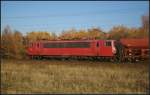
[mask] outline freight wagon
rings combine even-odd
[[[143,38],[141,39],[121,39],[120,41],[123,47],[122,50],[123,48],[123,55],[122,53],[123,58],[122,56],[123,59],[121,60],[135,61],[148,59],[149,55],[149,43],[148,38]]]

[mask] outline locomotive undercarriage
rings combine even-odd
[[[104,57],[98,56],[35,56],[37,55],[31,56],[30,54],[30,59],[36,59],[40,60],[45,59],[51,59],[64,60],[86,60],[97,61],[106,62],[110,62],[108,61],[114,62],[114,57],[111,57],[107,56],[109,57],[102,56]]]
[[[61,61],[66,60],[88,60],[93,61],[108,62],[113,62],[117,63],[128,62],[133,62],[144,61],[148,59],[147,57],[145,58],[144,56],[144,58],[138,55],[136,56],[129,56],[131,55],[127,56],[129,55],[123,56],[125,55],[121,56],[117,56],[117,55],[113,57],[102,57],[92,56],[94,57],[90,56],[69,56],[71,57],[65,56],[32,56],[29,58],[34,59],[41,60],[46,59],[63,60]]]

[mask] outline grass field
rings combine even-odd
[[[108,62],[90,61],[85,61],[87,60],[81,61],[73,60],[68,61],[66,60],[64,61],[56,60],[7,60],[2,60],[1,65],[1,93],[77,93],[115,93],[147,93],[149,88],[149,64],[146,62],[142,63],[128,63],[116,64]]]

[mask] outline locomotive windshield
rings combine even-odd
[[[106,41],[105,46],[111,46],[111,41]]]

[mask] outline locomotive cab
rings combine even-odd
[[[97,42],[98,46],[98,56],[110,57],[114,56],[114,55],[116,52],[115,43],[114,45],[115,41],[116,40],[101,40]]]
[[[32,54],[33,50],[33,43],[29,43],[27,47],[27,54],[30,55]]]
[[[28,55],[35,55],[39,54],[40,48],[41,47],[40,42],[36,42],[34,43],[29,43],[27,50]]]

